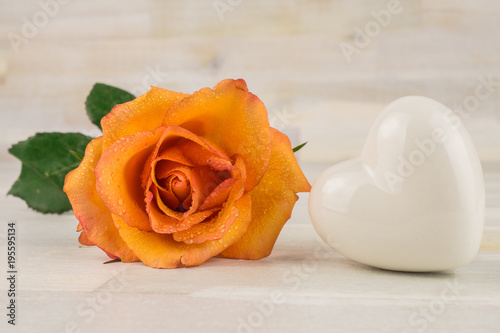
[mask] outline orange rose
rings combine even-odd
[[[79,221],[80,243],[86,245],[97,245],[111,257],[126,262],[141,261],[150,267],[167,268],[199,265],[217,254],[230,258],[259,259],[269,255],[284,224],[289,219],[297,197],[296,192],[310,191],[310,185],[299,168],[288,139],[285,135],[269,126],[267,112],[262,102],[248,90],[244,80],[224,80],[213,89],[206,88],[189,95],[154,87],[147,93],[130,102],[118,105],[101,121],[103,135],[90,142],[79,167],[67,175],[64,188],[71,202],[75,215]]]

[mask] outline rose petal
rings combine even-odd
[[[189,140],[179,145],[168,147],[157,155],[155,158],[158,160],[166,160],[178,163],[187,166],[199,166],[208,165],[217,170],[230,170],[233,168],[229,158],[217,145],[206,139],[202,139],[195,136],[194,134],[190,133]]]
[[[190,214],[198,210],[200,206],[210,194],[216,189],[219,184],[225,180],[225,178],[219,175],[208,167],[206,166],[202,166],[200,167],[193,167],[191,174],[191,180],[190,178],[193,193],[192,200],[192,205],[189,210],[186,214]]]
[[[209,167],[194,167],[190,172],[191,194],[189,198],[192,204],[186,212],[181,212],[171,208],[168,204],[164,202],[158,191],[160,190],[150,181],[146,190],[146,210],[149,215],[151,223],[160,223],[152,220],[159,220],[164,213],[169,217],[181,220],[195,213],[200,205],[206,197],[204,191],[210,183],[208,182],[213,182],[213,178],[210,177],[210,173],[205,170]],[[167,200],[172,200],[172,198],[167,198]]]
[[[221,152],[219,147],[205,138],[203,140],[208,146],[203,146],[192,141],[187,142],[179,146],[178,147],[183,156],[184,160],[188,161],[189,165],[195,166],[195,165],[199,166],[208,165],[217,170],[231,170],[233,167],[228,156],[225,153]],[[161,155],[169,159],[171,158],[169,152],[164,152],[166,153]]]
[[[169,147],[160,153],[155,154],[153,159],[151,161],[155,159],[170,160],[168,161],[176,162],[183,165],[188,166],[194,166],[194,163],[186,158],[183,153],[182,145],[174,145],[176,146]]]
[[[201,264],[210,258],[218,254],[224,249],[240,239],[245,232],[251,219],[251,200],[249,195],[246,194],[234,204],[239,212],[238,218],[236,219],[231,227],[220,240],[212,241],[208,241],[201,244],[187,244],[174,241],[172,235],[163,235],[152,232],[142,231],[125,223],[121,218],[117,217],[114,220],[121,236],[129,246],[146,265],[157,268],[173,268],[185,266],[196,266]]]
[[[211,210],[207,210],[202,212],[198,212],[183,219],[179,220],[163,214],[158,214],[158,210],[152,210],[151,217],[151,225],[154,231],[161,234],[170,234],[186,230],[199,223],[204,221],[216,212],[218,210],[215,209]]]
[[[154,186],[151,186],[150,191],[147,195],[146,200],[146,210],[149,216],[150,222],[154,224],[154,220],[164,216],[175,219],[175,220],[179,221],[184,218],[184,214],[171,208],[164,202],[162,198],[158,192],[158,188]],[[173,198],[167,198],[171,200]]]
[[[246,171],[246,167],[243,160],[240,155],[236,154],[232,157],[234,161],[234,169],[230,171],[231,178],[238,179],[237,183],[232,187],[230,194],[227,201],[231,203],[239,199],[243,195],[246,183],[247,177]]]
[[[199,210],[211,209],[217,207],[221,207],[226,202],[230,204],[239,199],[243,194],[246,181],[246,172],[244,163],[241,157],[237,154],[233,156],[234,164],[234,168],[229,171],[229,178],[220,183],[204,201]]]
[[[80,234],[78,240],[81,245],[88,246],[95,246],[95,244],[88,239],[87,233],[84,229]]]
[[[238,208],[234,205],[230,205],[220,211],[219,215],[212,220],[197,224],[186,230],[174,233],[173,235],[174,241],[183,242],[187,244],[200,244],[207,241],[217,240],[221,239],[237,218],[239,213]]]
[[[202,205],[198,208],[201,211],[218,207],[220,208],[224,202],[226,202],[232,189],[234,185],[239,179],[234,178],[230,178],[225,180],[216,187],[204,201]]]
[[[161,200],[162,203],[171,210],[177,209],[180,205],[181,203],[180,201],[175,195],[172,191],[164,191],[160,189],[157,189],[157,194],[158,192],[159,198],[157,198],[157,200]],[[148,207],[149,201],[146,202],[146,207]]]
[[[162,119],[170,107],[189,95],[160,88],[152,87],[148,92],[127,103],[116,105],[109,114],[102,118],[101,123],[104,135],[104,149],[110,146],[120,138],[140,132],[149,131],[153,131],[162,125]]]
[[[97,162],[101,158],[103,138],[102,136],[91,141],[86,148],[85,155],[78,168],[69,173],[66,177],[65,181],[64,190],[70,200],[74,213],[84,230],[80,237],[81,244],[86,245],[96,245],[100,248],[125,262],[137,261],[138,259],[121,238],[114,224],[110,213],[99,196],[96,190],[96,180],[94,174],[94,169]]]
[[[185,179],[189,179],[191,169],[190,168],[179,163],[166,160],[161,160],[157,159],[152,162],[152,168],[150,176],[153,182],[158,188],[166,191],[171,190],[158,182],[159,179],[166,179],[169,175],[173,173],[179,177]]]
[[[236,153],[241,155],[247,168],[247,176],[246,191],[249,191],[259,183],[268,167],[271,150],[271,136],[267,112],[262,102],[254,95],[248,92],[245,80],[223,80],[213,89],[205,88],[184,99],[170,108],[163,121],[163,125],[178,125],[190,130],[194,133],[209,139],[217,144],[230,156]]]
[[[290,218],[293,207],[298,198],[295,193],[310,191],[311,187],[301,170],[295,158],[290,142],[286,136],[277,130],[272,129],[273,139],[273,148],[269,167],[262,181],[250,193],[252,200],[252,221],[248,228],[247,233],[236,243],[221,253],[224,257],[246,259],[259,259],[269,255],[284,224]]]
[[[178,219],[182,219],[183,214],[176,211],[179,205],[180,201],[172,191],[170,183],[169,186],[164,186],[158,182],[158,178],[163,179],[173,172],[177,172],[178,176],[189,177],[191,169],[177,162],[168,161],[158,158],[151,162],[151,170],[148,182],[145,192],[146,198],[146,210],[149,214],[151,210],[150,206],[153,199],[156,199],[157,206],[153,208],[155,210],[160,210],[167,215]]]
[[[171,189],[172,191],[179,200],[183,202],[190,196],[191,192],[191,188],[188,180],[178,180],[178,178],[177,178],[171,182]]]
[[[140,175],[144,167],[145,162],[155,148],[159,140],[166,132],[166,128],[160,127],[154,132],[140,132],[120,139],[103,152],[102,156],[96,167],[97,186],[97,191],[106,206],[112,214],[119,215],[129,224],[142,230],[152,231],[146,211],[144,191],[141,185]]]

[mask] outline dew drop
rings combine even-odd
[[[118,201],[119,206],[120,205],[123,205],[123,200],[121,197]]]

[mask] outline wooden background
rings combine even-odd
[[[213,86],[223,78],[245,78],[250,89],[265,102],[274,126],[288,134],[294,144],[309,140],[309,145],[299,154],[302,162],[333,162],[355,156],[359,153],[372,122],[384,105],[401,96],[415,94],[433,97],[452,108],[474,94],[481,77],[497,82],[490,95],[479,104],[465,121],[483,161],[500,161],[500,2],[486,0],[400,1],[401,12],[392,16],[389,24],[372,37],[368,46],[359,49],[348,62],[340,48],[340,43],[362,42],[357,27],[362,31],[376,23],[372,13],[388,9],[389,1],[380,0],[329,1],[325,0],[278,0],[164,1],[30,0],[16,1],[0,0],[0,144],[0,159],[11,159],[6,151],[10,145],[39,131],[81,131],[94,136],[100,135],[85,116],[84,101],[93,84],[97,81],[115,85],[139,93],[144,92],[143,82],[174,90],[192,92],[206,86]]]
[[[131,332],[242,332],[241,321],[259,315],[258,306],[268,301],[272,290],[281,291],[286,299],[247,331],[258,332],[475,332],[499,332],[500,319],[500,83],[495,83],[465,121],[485,168],[486,200],[485,230],[480,252],[471,264],[445,273],[407,274],[373,269],[351,261],[324,246],[310,223],[307,207],[307,194],[302,194],[270,257],[257,261],[212,259],[198,269],[154,270],[139,263],[102,265],[108,257],[97,248],[78,248],[76,228],[77,222],[71,211],[61,216],[39,214],[29,210],[21,199],[4,196],[19,173],[20,164],[6,152],[12,144],[41,131],[80,131],[96,137],[100,133],[85,116],[84,101],[93,84],[98,81],[140,93],[146,90],[145,83],[189,93],[227,78],[245,78],[250,90],[262,99],[268,109],[272,125],[288,134],[294,144],[310,141],[298,156],[308,179],[313,182],[330,163],[358,155],[374,119],[386,104],[401,96],[417,94],[434,98],[451,107],[472,99],[481,80],[500,82],[500,2],[483,0],[401,0],[402,10],[348,61],[340,49],[341,42],[352,45],[363,40],[358,30],[376,26],[372,12],[388,10],[388,0],[183,0],[177,1],[155,0],[0,0],[0,197],[2,221],[17,221],[19,241],[18,324],[15,328],[6,323],[7,279],[0,283],[1,332]],[[0,266],[6,268],[6,228],[0,228]],[[106,302],[88,318],[89,303],[108,294]],[[442,295],[458,288],[457,298],[444,304]],[[213,3],[226,10],[221,17]],[[127,287],[110,293],[111,286]],[[326,257],[317,258],[317,246]],[[431,315],[422,320],[422,310]]]

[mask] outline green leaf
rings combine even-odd
[[[86,100],[86,109],[90,120],[102,130],[101,124],[100,123],[102,118],[109,113],[116,104],[121,104],[135,99],[135,96],[125,90],[101,83],[96,83],[93,87],[89,95]]]
[[[293,151],[294,153],[298,151],[305,146],[308,142],[305,142],[299,145],[294,148],[293,147]]]
[[[38,172],[23,164],[21,174],[17,181],[13,185],[8,194],[16,196],[24,200],[30,208],[43,213],[61,213],[71,209],[71,205],[66,195],[55,181],[41,176]]]
[[[43,213],[61,213],[72,208],[66,195],[63,191],[64,181],[66,174],[76,168],[81,161],[69,151],[73,151],[80,155],[84,155],[85,149],[92,138],[79,133],[39,133],[34,136],[11,147],[8,151],[22,162],[21,174],[8,193],[25,200],[28,206]]]

